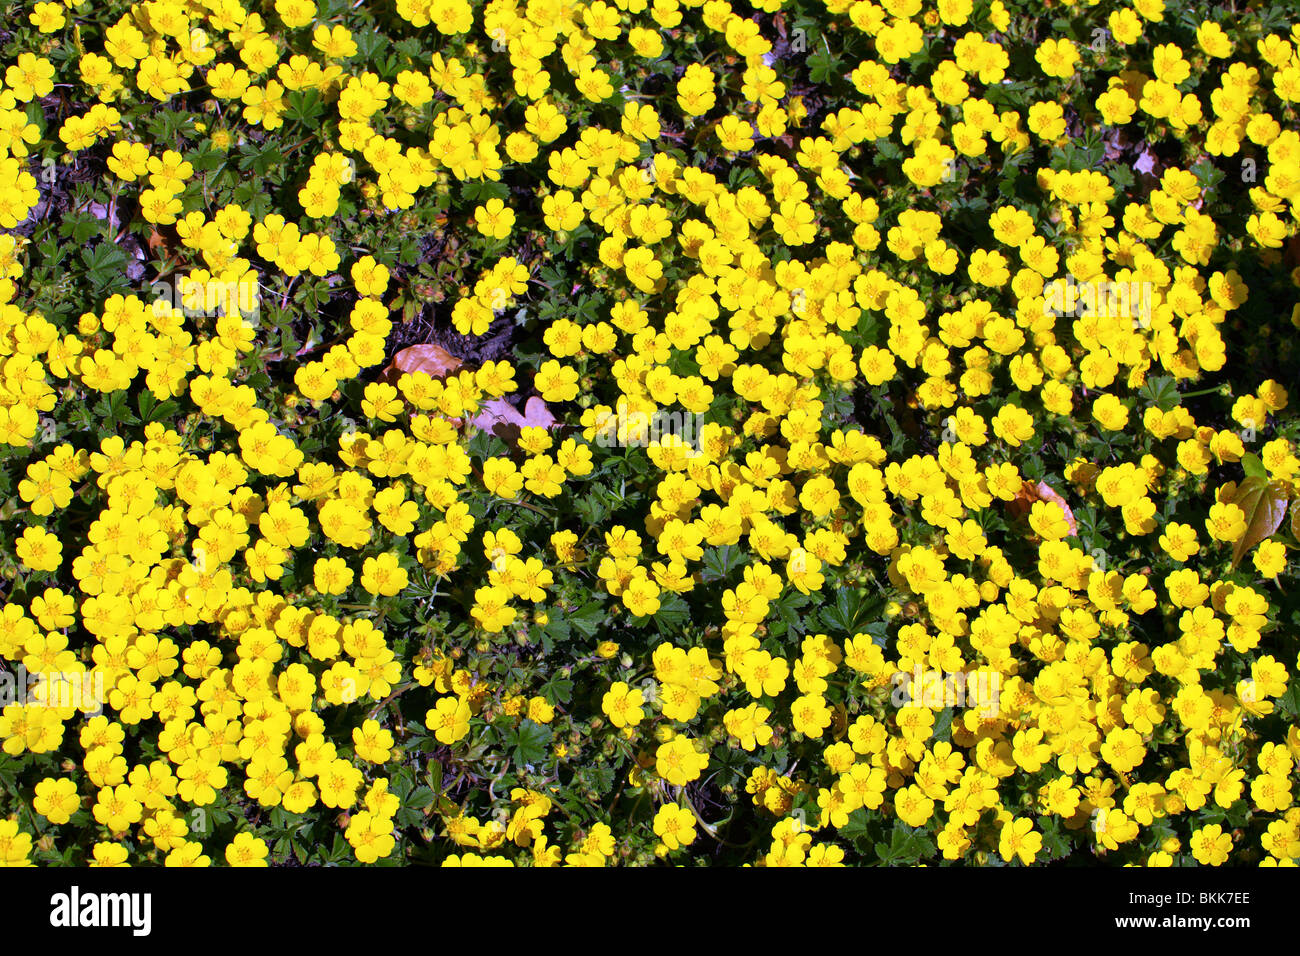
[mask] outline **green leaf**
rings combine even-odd
[[[556,641],[567,641],[571,635],[571,629],[565,617],[559,614],[554,614],[549,616],[548,622],[541,634],[541,641],[544,653],[550,653]]]
[[[1247,528],[1243,536],[1234,543],[1231,566],[1235,569],[1246,553],[1257,544],[1271,536],[1281,524],[1286,512],[1288,497],[1283,486],[1260,477],[1251,476],[1244,479],[1237,487],[1231,501],[1245,512]]]
[[[284,114],[291,120],[306,123],[317,117],[323,112],[324,106],[319,93],[314,90],[291,91],[286,98],[288,106]]]
[[[810,77],[813,82],[819,84],[825,84],[841,71],[841,62],[839,58],[825,51],[820,51],[809,56],[807,61]]]
[[[75,245],[83,246],[94,236],[99,232],[99,221],[94,216],[84,213],[67,213],[58,227],[61,235],[72,240]]]
[[[1168,411],[1178,405],[1180,400],[1173,377],[1161,376],[1149,378],[1140,390],[1139,395],[1154,405],[1162,411]]]
[[[1049,818],[1042,824],[1043,834],[1043,848],[1047,859],[1058,859],[1068,855],[1070,851],[1070,844],[1061,831],[1060,823],[1055,819]]]
[[[592,602],[566,616],[565,619],[571,628],[586,637],[594,637],[605,617],[605,610],[600,604]]]
[[[1134,186],[1135,182],[1135,178],[1132,169],[1127,166],[1119,164],[1113,164],[1107,168],[1107,173],[1112,183],[1118,191],[1124,191]]]
[[[99,400],[95,405],[92,411],[96,418],[111,428],[115,428],[120,424],[140,424],[140,419],[132,412],[128,402],[128,396],[126,390],[118,390],[107,395]]]
[[[888,160],[897,160],[901,158],[903,154],[902,149],[896,144],[886,138],[875,140],[874,146],[877,154],[882,158]]]
[[[81,258],[86,267],[89,278],[97,293],[110,283],[125,278],[126,253],[118,246],[110,242],[101,241],[92,247],[82,247]]]
[[[938,713],[934,726],[932,736],[937,741],[945,741],[950,740],[951,727],[954,715],[954,709],[951,707],[946,707]]]
[[[594,526],[599,526],[609,512],[607,506],[598,494],[592,494],[578,499],[574,506],[575,511],[586,524]]]
[[[856,635],[879,608],[880,601],[870,600],[852,588],[841,588],[836,592],[835,603],[822,609],[820,618],[824,626],[833,631],[851,636]]]
[[[1224,172],[1206,159],[1192,166],[1190,170],[1196,177],[1199,185],[1208,192],[1213,190],[1225,177]]]
[[[547,726],[539,724],[529,719],[524,719],[517,728],[508,735],[507,743],[512,749],[512,758],[517,767],[523,769],[540,762],[547,754],[548,747],[553,735],[552,730]]]
[[[552,706],[567,704],[571,699],[573,688],[573,681],[568,679],[556,676],[541,687],[541,694]]]
[[[196,172],[209,172],[217,169],[222,165],[226,158],[225,154],[219,150],[213,150],[205,143],[203,148],[186,156],[187,160],[192,166]]]
[[[484,203],[491,199],[496,198],[506,202],[510,199],[509,187],[503,183],[481,181],[483,182],[467,182],[462,186],[461,195],[467,202]]]
[[[1276,700],[1280,714],[1286,719],[1294,721],[1300,714],[1300,676],[1292,679],[1286,692]]]
[[[838,829],[839,836],[856,844],[861,849],[863,845],[870,837],[870,824],[871,818],[867,810],[863,808],[859,808],[850,813],[846,824]]]
[[[779,599],[774,605],[774,609],[779,619],[788,629],[796,634],[801,634],[807,626],[808,622],[805,615],[799,612],[811,602],[808,596],[796,591],[792,591]]]
[[[258,177],[265,177],[269,171],[282,163],[284,158],[279,149],[269,145],[263,149],[244,156],[239,163],[240,170],[246,173],[250,171]]]
[[[425,779],[427,787],[432,794],[434,799],[441,794],[442,790],[443,776],[443,768],[441,763],[432,759],[429,763]]]
[[[935,846],[924,829],[910,827],[900,821],[895,821],[889,844],[876,843],[875,848],[883,863],[890,865],[912,865],[935,853]]]
[[[1268,473],[1266,468],[1260,458],[1256,455],[1252,453],[1245,453],[1241,459],[1241,463],[1246,476],[1250,478],[1256,478],[1266,481],[1268,480]]]
[[[140,421],[147,422],[157,421],[168,422],[174,419],[179,409],[178,404],[171,400],[159,402],[152,392],[145,390],[140,393],[136,404],[140,415]]]
[[[604,796],[612,789],[615,777],[614,769],[607,765],[592,768],[586,773],[585,777],[588,784],[599,796]]]
[[[424,58],[423,49],[419,39],[414,37],[410,37],[394,43],[394,47],[395,51],[410,60],[419,60]]]
[[[380,51],[390,42],[385,36],[374,30],[369,30],[364,32],[356,33],[353,38],[357,48],[357,52],[354,58],[360,62],[364,62],[376,59]]]
[[[679,630],[689,617],[689,608],[680,595],[674,593],[662,596],[660,606],[653,616],[657,628],[661,634]]]
[[[702,577],[704,582],[708,583],[724,579],[737,567],[741,564],[742,552],[739,547],[727,545],[726,546],[706,548],[704,552]]]

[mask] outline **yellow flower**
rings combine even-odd
[[[253,836],[250,832],[241,832],[236,834],[233,840],[225,849],[225,859],[229,865],[241,867],[262,867],[267,866],[268,846],[262,838]]]
[[[456,697],[444,697],[438,700],[434,708],[429,710],[426,715],[426,726],[433,731],[437,740],[444,744],[453,744],[469,734],[470,707],[463,699]]]
[[[1232,848],[1232,835],[1225,833],[1220,825],[1213,824],[1198,829],[1193,832],[1190,843],[1194,858],[1203,865],[1218,866],[1226,862]]]
[[[375,595],[392,596],[398,594],[407,586],[409,579],[406,570],[400,566],[397,554],[385,553],[375,557],[367,557],[363,563],[360,583],[367,592]]]
[[[1284,570],[1287,564],[1287,547],[1280,541],[1266,540],[1260,543],[1253,557],[1253,563],[1260,574],[1267,578],[1275,578]]]
[[[33,571],[50,572],[57,570],[62,562],[62,544],[59,538],[40,527],[27,527],[15,543],[15,552],[22,564]]]
[[[1104,394],[1093,403],[1092,412],[1093,417],[1105,430],[1118,432],[1125,428],[1129,419],[1129,411],[1116,396],[1109,394]]]
[[[1065,38],[1057,39],[1049,38],[1040,43],[1035,52],[1035,57],[1046,76],[1064,79],[1073,75],[1079,54],[1071,40]]]
[[[661,838],[665,847],[670,851],[676,850],[693,842],[696,836],[696,821],[693,812],[675,804],[666,804],[657,811],[653,824],[654,833]]]
[[[487,203],[476,207],[474,214],[475,227],[479,233],[491,239],[506,239],[510,234],[515,222],[515,212],[506,206],[500,198],[492,198]]]
[[[709,762],[708,753],[700,753],[688,737],[678,736],[658,747],[655,757],[656,772],[666,781],[675,786],[683,786],[692,781],[698,779]]]
[[[305,26],[313,21],[316,15],[316,4],[310,0],[276,0],[275,5],[276,12],[286,27],[295,28]]]
[[[1032,819],[1022,817],[1007,821],[1002,827],[999,839],[999,853],[1006,862],[1018,857],[1022,864],[1027,865],[1031,864],[1042,847],[1042,835],[1033,829]]]
[[[59,3],[49,2],[37,2],[29,16],[29,21],[42,33],[53,33],[63,28],[66,22],[63,6]]]

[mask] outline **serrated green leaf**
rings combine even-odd
[[[1180,401],[1174,378],[1166,376],[1149,378],[1140,390],[1138,394],[1162,411],[1168,411],[1178,405]]]
[[[549,727],[535,722],[530,719],[524,719],[517,728],[508,735],[508,743],[512,750],[512,760],[521,769],[540,762],[547,754],[547,750],[553,735]]]

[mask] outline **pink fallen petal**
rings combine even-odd
[[[1156,157],[1154,153],[1149,150],[1145,149],[1134,164],[1133,168],[1138,172],[1150,175],[1155,175]]]
[[[512,442],[518,439],[522,427],[532,427],[555,428],[558,423],[541,397],[533,396],[526,403],[522,413],[507,401],[501,398],[488,400],[481,405],[479,413],[470,420],[473,425],[481,430],[490,432]]]

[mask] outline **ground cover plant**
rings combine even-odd
[[[1294,866],[1300,857],[1297,536],[1300,531],[1296,331],[1300,326],[1300,37],[1289,2],[793,0],[375,0],[71,0],[12,4],[0,30],[0,823],[0,863],[15,865],[1007,865]]]

